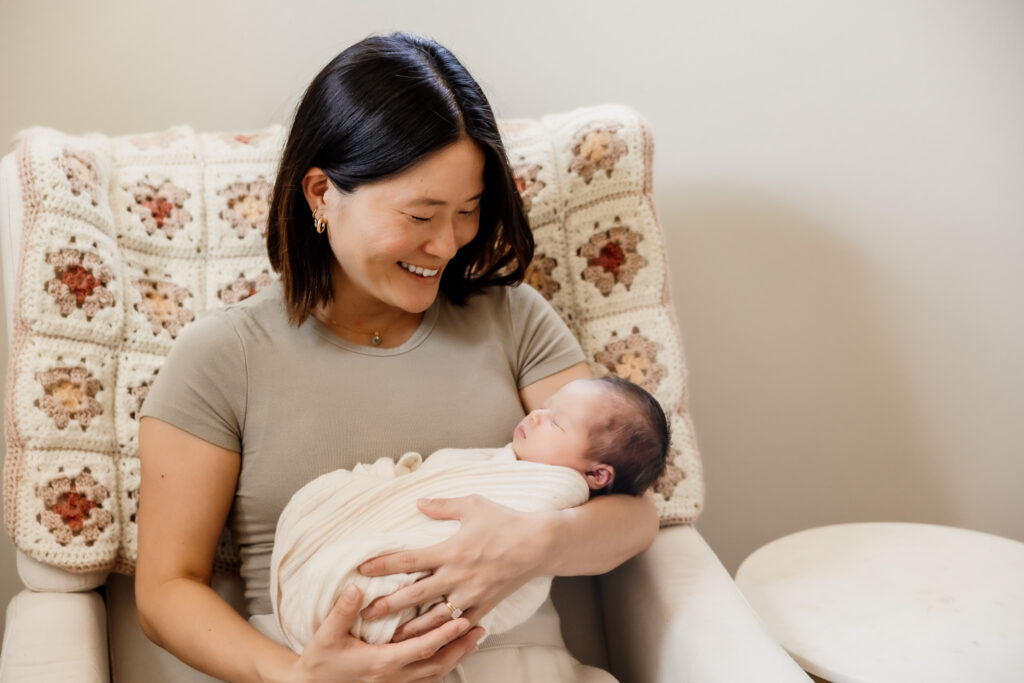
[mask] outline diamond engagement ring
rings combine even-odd
[[[452,620],[457,619],[463,614],[463,610],[456,607],[446,598],[443,603],[449,610],[451,614]]]

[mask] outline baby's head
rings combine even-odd
[[[565,385],[551,396],[542,408],[532,411],[519,424],[514,431],[512,445],[517,457],[522,460],[569,467],[581,473],[594,493],[622,493],[640,496],[656,481],[665,468],[669,442],[669,430],[664,412],[654,397],[637,385],[615,376],[576,380]]]

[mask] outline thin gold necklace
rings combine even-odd
[[[373,330],[372,334],[365,331],[348,327],[338,322],[334,319],[330,319],[331,325],[356,334],[361,335],[371,334],[370,341],[373,346],[380,346],[383,342],[383,334],[395,326],[402,317],[402,311],[396,319],[384,328],[380,330]]]

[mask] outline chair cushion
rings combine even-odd
[[[24,585],[31,590],[41,592],[66,593],[88,591],[102,586],[106,581],[109,575],[109,571],[103,569],[83,572],[71,572],[30,558],[19,549],[16,553],[16,566],[19,577]]]
[[[0,682],[32,681],[38,683],[61,683],[72,680],[87,683],[107,683],[109,679],[106,621],[101,597],[94,591],[57,594],[23,590],[12,599],[7,608],[0,669]]]
[[[137,415],[151,383],[180,331],[206,311],[246,298],[274,280],[263,245],[267,211],[276,167],[286,132],[280,125],[249,133],[199,133],[182,125],[158,133],[120,137],[72,136],[39,127],[19,134],[14,150],[22,204],[22,251],[10,357],[7,431],[8,451],[4,474],[6,527],[17,547],[34,560],[75,571],[106,569],[131,573],[136,558],[136,515],[139,486]],[[693,522],[703,505],[703,475],[687,407],[686,376],[681,340],[670,299],[663,238],[654,213],[651,191],[652,137],[644,121],[627,107],[605,106],[529,120],[503,122],[502,133],[538,245],[525,279],[551,302],[576,334],[596,375],[615,373],[644,386],[656,396],[669,416],[674,440],[668,470],[653,488],[663,524]],[[223,539],[217,566],[230,570],[238,560],[229,539]]]

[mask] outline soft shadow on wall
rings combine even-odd
[[[689,370],[690,401],[707,481],[707,508],[697,525],[731,573],[756,547],[787,533],[824,524],[873,520],[934,521],[952,518],[948,482],[928,459],[907,373],[901,362],[902,346],[887,323],[884,291],[868,259],[826,224],[771,197],[731,188],[705,187],[676,192],[660,188],[659,213],[680,223],[666,226],[674,299],[684,337]]]

